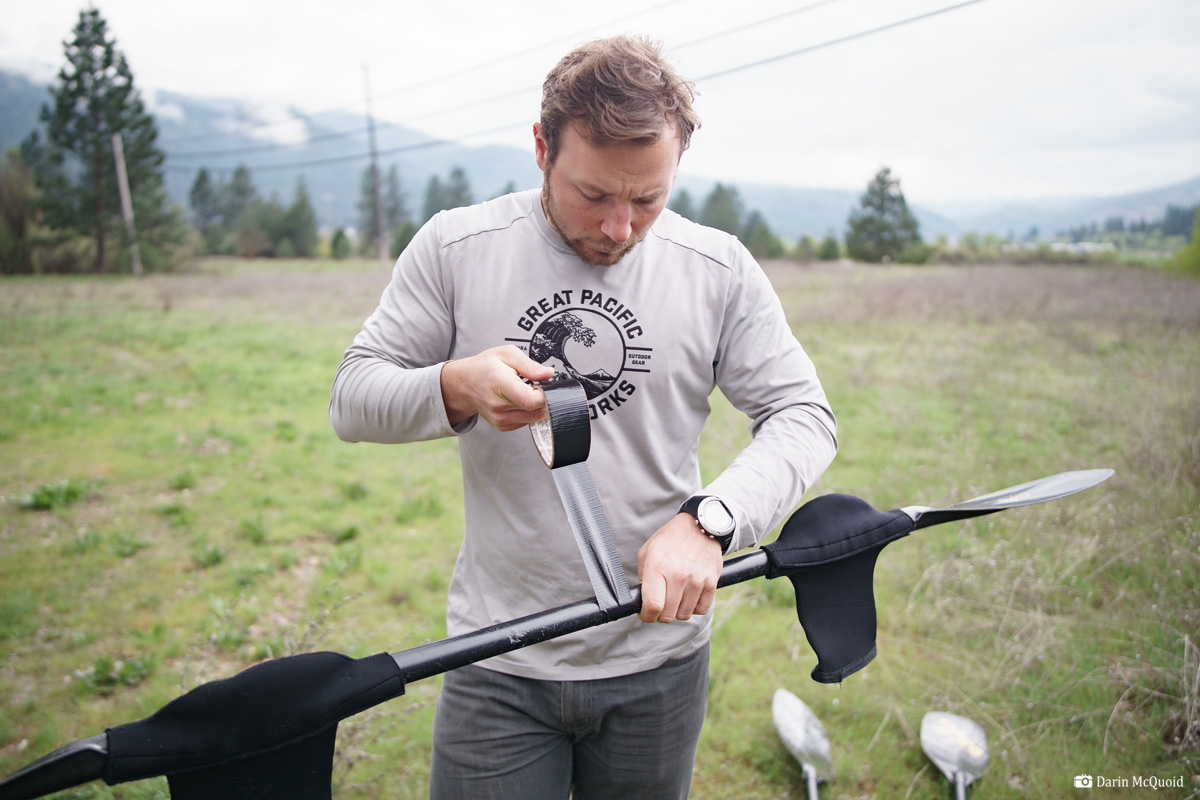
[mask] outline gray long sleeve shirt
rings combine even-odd
[[[527,429],[502,434],[485,423],[450,427],[440,391],[440,369],[445,362],[508,343],[580,380],[587,392],[592,420],[591,472],[631,586],[636,582],[637,549],[698,491],[720,496],[736,517],[735,550],[753,546],[782,519],[834,458],[836,423],[812,363],[794,337],[767,277],[736,238],[664,211],[643,241],[613,267],[584,264],[547,223],[536,190],[438,214],[423,227],[399,259],[378,307],[347,351],[334,382],[330,415],[342,440],[398,443],[458,435],[464,482],[465,536],[448,592],[447,633],[455,635],[589,597],[593,592],[550,472],[541,462]],[[709,640],[710,614],[664,625],[628,618],[500,656],[481,664],[498,671],[544,679],[590,679],[633,673],[687,655]],[[701,487],[697,448],[715,385],[749,418],[753,441],[708,487]]]

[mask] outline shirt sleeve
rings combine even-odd
[[[464,433],[473,427],[476,417],[452,428],[446,413],[440,387],[440,371],[450,356],[455,334],[450,283],[442,268],[438,233],[437,216],[421,228],[397,261],[391,279],[377,307],[345,353],[334,380],[330,405],[330,419],[337,436],[347,442],[399,443],[432,439]]]
[[[750,254],[741,247],[727,295],[715,373],[717,384],[732,404],[749,416],[752,441],[705,490],[721,498],[734,514],[737,524],[730,552],[755,545],[783,519],[830,464],[837,450],[836,419],[817,376],[814,364],[793,335],[780,301],[766,276]]]

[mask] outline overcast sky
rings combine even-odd
[[[253,101],[264,119],[284,118],[290,105],[310,113],[334,109],[363,113],[367,65],[376,116],[470,144],[503,143],[530,148],[530,124],[536,117],[541,79],[562,54],[578,41],[614,33],[643,33],[662,41],[680,71],[697,81],[702,125],[680,169],[689,174],[722,180],[861,190],[880,166],[891,166],[910,201],[929,205],[1005,199],[1117,194],[1175,183],[1200,175],[1200,0],[867,0],[617,0],[587,4],[545,1],[447,0],[424,3],[369,0],[98,0],[99,7],[152,107],[158,90]],[[0,66],[48,82],[63,62],[62,49],[83,4],[77,0],[0,0],[6,22],[0,32]],[[837,40],[962,4],[957,8],[843,42]],[[294,137],[294,125],[259,129],[262,136]],[[809,52],[751,65],[812,47]]]

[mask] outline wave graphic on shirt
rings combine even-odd
[[[532,359],[555,368],[557,377],[568,376],[578,381],[583,387],[588,400],[605,393],[615,382],[616,378],[602,368],[584,374],[572,364],[566,352],[567,342],[574,342],[590,349],[596,341],[596,331],[587,325],[577,316],[569,312],[563,312],[548,319],[539,326],[530,341],[529,354]]]

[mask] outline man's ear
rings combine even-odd
[[[546,167],[546,158],[548,151],[548,145],[542,133],[542,127],[540,122],[533,123],[533,131],[535,143],[535,160],[538,168],[544,172]]]

